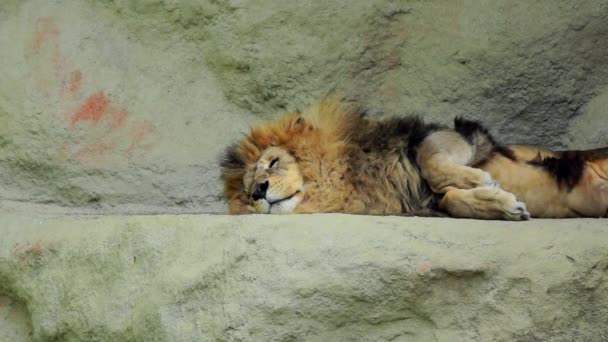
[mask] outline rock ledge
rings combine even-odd
[[[13,212],[3,214],[0,224],[0,340],[68,340],[267,341],[557,341],[583,340],[596,341],[608,339],[608,286],[605,280],[608,268],[608,226],[605,220],[536,220],[520,223],[441,219],[331,215],[282,216],[73,216],[29,215]]]

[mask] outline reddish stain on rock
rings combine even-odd
[[[13,249],[11,253],[13,256],[18,254],[20,253],[27,248],[30,247],[30,243],[28,242],[20,244],[19,244]]]
[[[73,94],[77,94],[80,90],[81,86],[82,74],[80,70],[76,70],[72,72],[71,73],[69,82],[67,86],[68,91]]]
[[[117,128],[123,125],[124,122],[128,115],[127,109],[120,107],[116,108],[111,109],[109,113],[110,121],[109,123],[111,128]]]
[[[137,122],[132,124],[132,140],[130,145],[127,151],[132,152],[134,148],[138,145],[143,142],[147,135],[151,133],[154,129],[154,125],[150,122],[146,120],[141,122]]]
[[[113,103],[101,89],[85,99],[82,91],[84,79],[93,87],[94,81],[87,77],[87,70],[74,67],[67,56],[62,55],[60,40],[61,34],[60,27],[53,17],[41,17],[36,19],[24,52],[24,57],[29,67],[32,84],[49,106],[59,108],[56,114],[68,128],[72,129],[79,125],[81,129],[72,131],[73,136],[57,147],[56,156],[61,160],[75,159],[79,162],[101,164],[113,160],[117,157],[127,159],[141,156],[152,146],[148,141],[155,128],[154,124],[146,120],[133,121],[127,109],[120,104]],[[27,251],[34,253],[41,250],[40,245],[23,244],[15,247],[13,253],[23,253]]]
[[[32,46],[36,50],[40,50],[46,40],[55,40],[59,35],[59,30],[52,18],[48,17],[40,17],[42,18],[37,18],[35,24],[36,24],[34,40]]]
[[[417,269],[415,270],[419,273],[423,274],[428,272],[432,269],[432,265],[430,262],[426,261],[418,265]]]
[[[92,143],[85,146],[76,153],[75,157],[82,162],[93,164],[103,163],[106,158],[116,147],[116,143],[112,142],[102,142],[98,143]]]
[[[33,246],[31,250],[34,254],[40,254],[42,251],[42,247],[40,243],[41,242],[36,242]]]
[[[44,95],[48,96],[53,93],[54,82],[61,76],[64,61],[61,55],[59,42],[60,30],[52,17],[42,17],[36,19],[34,29],[32,40],[25,52],[25,57],[33,71],[36,89]],[[47,63],[52,67],[52,75],[45,71]]]
[[[18,245],[12,250],[11,255],[16,256],[22,261],[30,257],[40,255],[43,251],[43,247],[39,241],[32,243],[28,242],[22,243]]]
[[[91,121],[95,126],[102,117],[106,114],[109,103],[110,105],[110,100],[106,97],[103,91],[101,91],[91,96],[83,103],[78,111],[73,115],[70,123],[70,127],[73,128],[78,122],[83,121]]]

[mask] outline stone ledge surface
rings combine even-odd
[[[606,280],[608,265],[608,227],[607,220],[536,220],[520,223],[461,220],[337,215],[261,216],[160,215],[154,216],[72,216],[0,212],[0,340],[199,341],[604,341],[608,339],[608,287]]]

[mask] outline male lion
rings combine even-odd
[[[367,120],[359,111],[348,108],[336,100],[326,99],[303,112],[290,113],[278,120],[253,128],[248,136],[228,149],[221,163],[225,186],[224,193],[229,203],[229,212],[235,214],[258,213],[309,213],[332,212],[386,215],[429,215],[443,213],[453,217],[485,219],[525,220],[529,218],[608,217],[608,148],[595,150],[554,152],[540,147],[499,145],[479,123],[457,118],[453,129],[426,123],[415,117],[395,118],[382,121]]]

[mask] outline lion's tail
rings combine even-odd
[[[474,165],[479,164],[491,157],[492,153],[498,153],[510,159],[515,160],[515,156],[511,150],[497,143],[490,133],[480,122],[458,117],[454,119],[454,130],[462,135],[472,146],[474,152],[472,160],[468,165]],[[570,158],[574,158],[585,161],[606,161],[608,164],[608,147],[588,150],[577,150],[561,151],[557,152],[562,156]]]
[[[478,165],[491,157],[494,152],[497,152],[511,159],[514,159],[514,155],[510,150],[503,147],[497,143],[489,132],[480,122],[466,119],[457,116],[454,120],[454,130],[459,133],[470,143],[473,150],[473,156],[468,165]]]
[[[588,150],[580,150],[560,151],[558,152],[562,155],[575,156],[585,161],[589,161],[608,160],[608,146],[603,148],[594,149]]]

